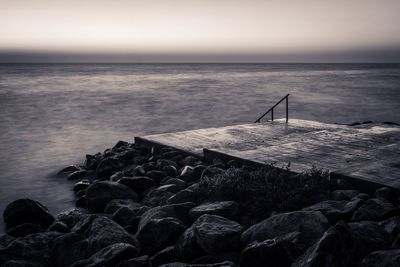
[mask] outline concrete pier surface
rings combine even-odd
[[[306,120],[290,119],[288,123],[284,120],[276,120],[272,122],[256,123],[237,125],[215,128],[210,128],[137,137],[135,143],[149,146],[154,145],[168,146],[194,154],[211,158],[220,156],[236,158],[260,164],[269,164],[276,162],[277,167],[285,167],[289,162],[291,171],[302,172],[314,166],[329,170],[333,175],[380,186],[387,186],[400,190],[400,126],[377,123],[372,123],[353,126],[330,124]]]

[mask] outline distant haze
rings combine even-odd
[[[208,0],[189,1],[185,0],[141,1],[126,0],[114,1],[95,0],[65,1],[43,0],[20,0],[16,1],[0,0],[0,62],[366,62],[391,62],[400,61],[400,36],[399,32],[400,18],[400,0],[338,0],[332,1],[310,0],[266,0],[262,1]]]

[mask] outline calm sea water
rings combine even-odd
[[[119,140],[133,141],[134,136],[148,134],[251,122],[283,96],[290,92],[290,116],[294,118],[313,119],[328,122],[348,123],[367,120],[400,122],[400,64],[390,64],[96,64],[0,64],[0,211],[4,210],[7,203],[17,198],[28,197],[38,200],[46,205],[55,213],[73,206],[72,184],[54,175],[62,167],[82,161],[86,153],[95,153],[113,145]]]

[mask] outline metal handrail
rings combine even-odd
[[[288,122],[289,118],[288,103],[289,105],[288,99],[290,94],[288,94],[281,99],[273,106],[261,116],[253,123],[260,123],[260,120],[270,112],[271,112],[271,121],[275,120],[274,119],[274,108],[280,104],[285,98],[286,100],[286,122]]]

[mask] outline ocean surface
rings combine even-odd
[[[133,141],[133,136],[252,122],[285,94],[290,93],[290,117],[340,123],[351,123],[357,121],[387,121],[400,122],[400,64],[0,64],[0,213],[10,201],[19,198],[33,198],[43,203],[54,213],[73,207],[72,183],[55,175],[57,171],[68,165],[82,163],[86,153],[96,153],[114,145],[119,140]],[[276,117],[284,116],[284,105]]]

